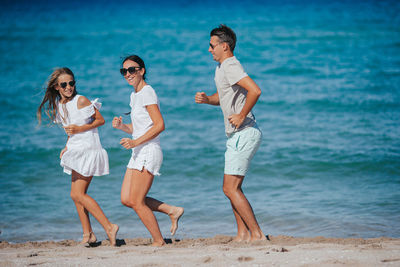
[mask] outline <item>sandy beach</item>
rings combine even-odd
[[[205,238],[178,240],[167,239],[168,244],[160,248],[150,247],[151,240],[146,238],[124,239],[119,239],[116,247],[110,247],[108,240],[100,241],[94,247],[86,248],[79,245],[77,241],[67,240],[56,242],[51,241],[43,242],[31,242],[12,244],[4,241],[0,243],[0,266],[31,266],[35,265],[46,266],[197,266],[201,265],[216,266],[400,266],[400,239],[382,237],[370,239],[344,238],[326,238],[322,237],[304,238],[285,236],[271,236],[269,241],[251,244],[232,242],[232,236],[216,236],[211,238]]]

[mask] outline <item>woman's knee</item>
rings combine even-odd
[[[70,195],[71,199],[75,202],[82,203],[84,195],[84,194],[72,191],[71,191]]]
[[[142,201],[138,201],[133,199],[125,198],[121,198],[121,203],[125,206],[132,208],[135,210],[140,209],[143,205]]]
[[[121,201],[122,205],[129,207],[132,207],[132,203],[129,199],[125,198],[122,198],[121,196]]]
[[[130,198],[126,197],[122,197],[121,195],[121,203],[125,206],[133,208],[133,206],[135,206],[134,200],[133,202]]]

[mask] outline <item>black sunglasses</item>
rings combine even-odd
[[[209,45],[213,51],[215,48],[216,47],[223,42],[220,42],[218,43],[215,45],[214,45],[210,43],[209,44]]]
[[[68,83],[71,87],[74,87],[76,82],[73,80],[71,82],[70,80],[67,84],[67,82],[63,82],[59,84],[61,87],[65,89],[67,86]]]
[[[141,69],[141,67],[128,67],[130,68],[125,69],[127,68],[122,68],[121,67],[120,72],[124,77],[127,73],[128,71],[130,74],[134,74],[136,71]]]

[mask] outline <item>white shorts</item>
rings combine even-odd
[[[136,147],[132,148],[132,155],[128,164],[126,168],[132,169],[136,169],[140,171],[145,169],[154,175],[160,175],[159,171],[161,167],[163,159],[163,156],[161,148],[159,144],[154,142],[149,142],[151,143],[146,143]]]

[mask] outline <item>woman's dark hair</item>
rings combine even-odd
[[[217,36],[220,40],[221,43],[225,42],[229,45],[231,52],[233,52],[235,48],[236,44],[236,35],[232,29],[227,26],[223,24],[222,24],[217,28],[215,28],[211,31],[210,36],[210,37],[215,36]]]
[[[59,91],[55,89],[58,83],[58,79],[61,75],[66,74],[71,76],[75,80],[73,72],[67,67],[58,68],[53,71],[48,80],[45,95],[40,105],[37,110],[37,118],[40,126],[42,119],[42,108],[45,106],[45,114],[50,118],[51,122],[55,121],[57,113],[57,103],[61,98]],[[76,87],[70,99],[77,95]]]
[[[145,71],[143,75],[143,80],[147,79],[145,78],[146,72],[146,68],[144,62],[139,56],[135,55],[131,55],[126,57],[125,57],[122,62],[122,66],[127,60],[130,60],[137,63],[142,70],[142,67]]]
[[[121,65],[122,65],[128,60],[135,62],[139,65],[139,67],[144,69],[145,70],[143,76],[143,80],[144,80],[147,78],[145,77],[146,73],[146,69],[144,61],[138,56],[136,55],[131,55],[124,58]],[[128,112],[123,114],[128,115],[132,112]]]

